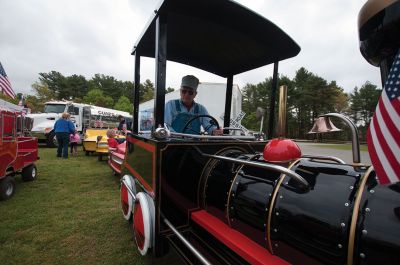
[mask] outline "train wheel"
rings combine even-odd
[[[37,169],[35,165],[33,164],[32,164],[28,166],[24,168],[23,167],[22,174],[22,180],[25,181],[32,181],[36,179],[37,175]]]
[[[4,179],[0,180],[0,200],[6,200],[12,197],[12,196],[15,192],[16,185],[15,180],[14,178],[10,176],[6,176]]]
[[[132,215],[133,199],[131,195],[128,191],[128,187],[130,188],[134,195],[135,193],[136,195],[136,188],[135,183],[132,177],[127,175],[126,175],[122,178],[121,182],[120,193],[121,205],[123,216],[125,220],[130,220],[130,219]]]
[[[139,251],[142,255],[146,255],[148,249],[153,246],[154,230],[154,203],[151,197],[143,192],[139,192],[136,197],[134,209],[133,224],[134,237]]]

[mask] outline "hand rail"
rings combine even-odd
[[[182,242],[201,262],[203,264],[207,265],[211,265],[212,263],[207,260],[189,241],[170,223],[168,219],[166,219],[162,214],[162,218],[164,222],[173,232]]]
[[[340,119],[343,121],[350,127],[352,135],[352,149],[353,159],[353,163],[360,163],[360,148],[359,141],[358,130],[356,126],[349,118],[344,115],[337,113],[327,113],[329,114],[324,114],[320,116],[335,117]]]
[[[127,189],[129,193],[132,197],[134,203],[136,200],[136,196],[131,189],[127,184],[124,179],[121,179],[121,183],[123,183]]]
[[[238,136],[232,135],[226,136],[222,135],[222,136],[217,135],[213,136],[209,135],[199,135],[187,134],[181,133],[171,132],[171,136],[176,136],[193,138],[198,139],[213,139],[218,140],[225,139],[229,139],[248,140],[253,140],[257,139],[253,136]]]
[[[336,162],[340,164],[346,164],[345,161],[344,161],[339,158],[332,156],[313,155],[309,155],[305,154],[301,156],[303,157],[301,158],[308,158],[322,160],[330,160]]]
[[[194,146],[193,148],[194,148],[203,156],[221,160],[240,164],[245,165],[271,170],[284,174],[296,180],[300,187],[304,192],[308,192],[310,189],[310,187],[307,181],[302,177],[298,174],[291,170],[281,166],[273,164],[265,163],[258,163],[258,162],[242,160],[223,156],[213,155],[207,154],[202,152],[199,148]]]

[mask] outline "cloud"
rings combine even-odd
[[[33,0],[28,3],[23,0],[1,1],[0,9],[4,10],[0,19],[0,33],[2,37],[0,44],[0,60],[8,75],[16,92],[31,93],[31,84],[38,80],[38,73],[55,70],[65,75],[78,74],[90,78],[97,73],[111,75],[121,80],[133,81],[134,57],[130,55],[131,49],[144,28],[153,11],[160,2],[155,0],[121,0],[117,1],[97,0]],[[293,78],[296,70],[303,66],[312,72],[330,81],[334,80],[347,91],[351,91],[355,86],[360,86],[367,80],[380,86],[379,70],[369,65],[362,57],[358,49],[357,14],[362,5],[361,1],[350,1],[344,6],[341,0],[316,1],[312,0],[297,1],[287,0],[276,1],[252,0],[239,0],[238,2],[264,16],[285,30],[303,48],[298,56],[280,63],[280,73]],[[167,64],[167,86],[175,87],[179,85],[181,76],[188,73],[195,73],[202,81],[215,82],[224,82],[222,78],[193,68],[172,63]],[[235,77],[234,81],[242,87],[247,83],[257,83],[272,75],[272,66],[267,66],[248,73],[244,73]],[[141,70],[141,78],[154,80],[154,61],[143,59]]]

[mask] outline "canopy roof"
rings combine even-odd
[[[229,0],[164,0],[156,10],[133,49],[132,54],[155,58],[156,38],[156,17],[167,20],[167,60],[189,65],[224,77],[234,75],[295,56],[300,52],[300,47],[284,32],[270,21],[241,5]]]

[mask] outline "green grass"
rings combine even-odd
[[[316,147],[323,148],[327,148],[341,150],[352,150],[352,148],[351,144],[324,144],[322,145],[315,145]],[[360,145],[360,151],[364,151],[368,152],[368,150],[367,145]]]
[[[119,178],[113,175],[107,163],[97,161],[97,157],[87,156],[81,151],[78,157],[71,157],[67,160],[55,157],[55,149],[39,148],[39,155],[41,159],[37,162],[38,178],[32,182],[22,182],[20,176],[16,176],[17,184],[17,191],[9,201],[0,201],[0,264],[4,265],[15,264],[66,264],[70,265],[79,264],[145,264],[149,261],[143,258],[136,249],[129,224],[123,219],[119,203]]]

